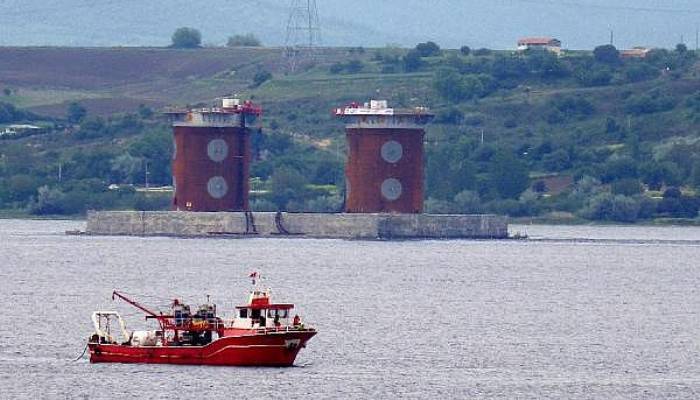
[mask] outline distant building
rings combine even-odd
[[[28,135],[41,132],[43,129],[37,126],[25,124],[13,124],[0,129],[0,137],[15,137]]]
[[[646,58],[648,54],[652,49],[651,48],[643,47],[634,47],[631,49],[619,51],[622,58]]]
[[[560,55],[562,50],[561,47],[561,41],[557,39],[549,37],[528,37],[526,38],[521,38],[517,43],[517,50],[520,52],[531,50],[540,50],[549,51],[558,55]]]

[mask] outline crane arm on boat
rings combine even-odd
[[[114,290],[112,294],[112,299],[113,301],[116,297],[141,310],[147,314],[152,317],[158,317],[158,314],[135,301],[130,299],[123,294],[115,290]]]

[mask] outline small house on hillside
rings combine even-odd
[[[531,50],[538,50],[549,51],[558,55],[560,55],[562,50],[561,47],[561,41],[557,39],[549,37],[528,37],[519,39],[517,43],[517,50],[520,52]]]
[[[632,49],[624,50],[620,51],[620,56],[623,58],[646,58],[646,57],[652,49],[651,48],[643,47],[633,47]]]
[[[24,124],[13,124],[0,129],[0,138],[10,138],[14,137],[27,136],[33,134],[42,132],[43,130],[41,127],[32,125]]]

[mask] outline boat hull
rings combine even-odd
[[[90,357],[90,363],[143,363],[166,364],[200,365],[237,366],[274,366],[281,367],[293,365],[298,352],[303,348],[308,340],[316,334],[314,330],[298,331],[272,332],[237,336],[225,336],[203,346],[135,346],[115,344],[89,343]]]

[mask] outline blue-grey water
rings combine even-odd
[[[64,230],[84,228],[82,221],[0,221],[0,399],[224,398],[596,398],[611,399],[700,398],[700,228],[513,226],[536,240],[526,241],[409,241],[397,242],[290,239],[187,239],[65,236]],[[290,369],[101,364],[92,366],[85,358],[75,362],[91,330],[90,313],[96,309],[116,309],[128,317],[131,328],[145,324],[141,315],[125,304],[111,301],[110,294],[116,288],[132,294],[147,304],[162,307],[175,295],[197,304],[209,293],[222,311],[243,300],[249,285],[246,275],[254,269],[263,272],[277,299],[296,303],[302,316],[320,330]]]

